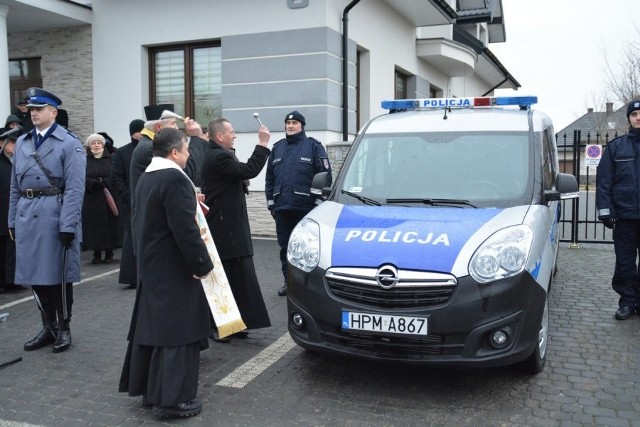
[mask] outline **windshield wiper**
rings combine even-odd
[[[349,191],[343,190],[341,190],[341,193],[355,198],[365,204],[370,205],[377,206],[381,206],[381,203],[378,201]]]
[[[471,204],[468,200],[454,199],[436,199],[414,198],[398,198],[394,199],[388,199],[385,201],[387,204],[414,203],[420,203],[429,205],[433,206],[456,205],[464,205],[472,207],[477,208],[475,205]]]

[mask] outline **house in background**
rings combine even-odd
[[[587,113],[559,131],[556,135],[559,153],[560,171],[567,173],[574,174],[574,147],[579,143],[580,150],[577,157],[579,161],[580,175],[584,182],[595,182],[595,167],[587,167],[584,160],[586,145],[595,144],[604,145],[613,138],[628,132],[629,124],[626,114],[626,103],[615,111],[612,103],[607,101],[605,111],[597,112],[592,108],[588,108]],[[576,131],[580,131],[578,140],[576,139],[577,135]]]
[[[501,0],[235,0],[187,0],[178,3],[168,0],[38,0],[0,0],[0,33],[6,33],[7,41],[0,40],[0,62],[9,61],[9,75],[0,74],[9,95],[0,100],[0,114],[6,114],[29,86],[43,86],[60,96],[69,116],[69,128],[82,138],[96,131],[107,131],[119,146],[128,142],[128,123],[135,118],[144,118],[143,107],[150,104],[173,103],[178,114],[193,117],[204,126],[214,117],[224,116],[234,124],[238,137],[236,144],[239,159],[248,157],[257,139],[257,124],[251,114],[258,111],[263,122],[271,128],[273,142],[284,136],[284,115],[297,108],[307,119],[306,132],[329,146],[347,144],[367,120],[384,112],[379,103],[385,99],[491,95],[498,88],[517,89],[520,85],[489,49],[488,44],[506,41]],[[263,175],[252,181],[252,191],[264,188]]]

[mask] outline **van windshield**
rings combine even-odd
[[[424,204],[424,200],[449,200],[464,201],[476,206],[509,206],[523,203],[530,193],[530,173],[532,153],[528,132],[501,133],[449,132],[445,133],[376,135],[364,135],[352,154],[340,186],[343,193],[337,197],[349,204],[358,203],[358,198],[345,197],[344,193],[356,194],[381,203]],[[458,203],[449,206],[465,206]]]

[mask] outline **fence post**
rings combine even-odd
[[[580,191],[580,152],[581,130],[574,130],[573,147],[573,157],[574,173],[576,177],[579,191]],[[578,241],[578,226],[579,204],[579,197],[572,200],[573,204],[572,209],[572,222],[571,229],[572,241],[568,248],[576,249],[579,248]]]

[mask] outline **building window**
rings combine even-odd
[[[25,58],[23,59],[19,59],[9,60],[9,72],[11,105],[15,106],[18,100],[25,97],[27,89],[31,87],[42,87],[41,60],[40,58]]]
[[[174,104],[175,113],[193,118],[205,127],[213,118],[222,116],[222,108],[221,89],[222,85],[221,66],[221,50],[219,42],[164,46],[150,49],[150,104],[155,105],[167,103]]]
[[[400,71],[396,70],[395,73],[395,99],[407,99],[407,90],[408,76]]]

